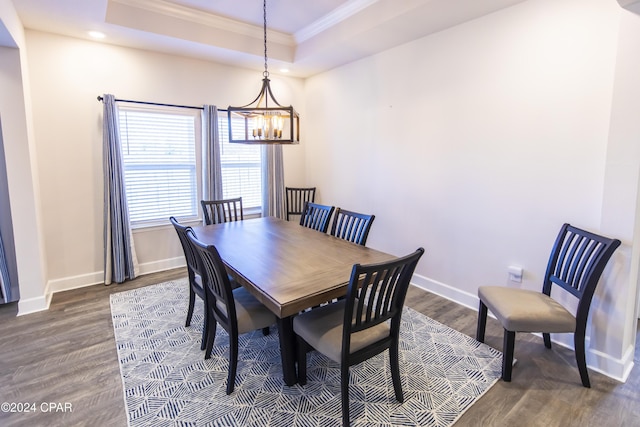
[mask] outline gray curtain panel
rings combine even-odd
[[[120,283],[136,277],[137,262],[130,225],[125,186],[118,120],[118,112],[114,95],[104,94],[103,99],[103,161],[104,183],[104,283],[109,285],[113,281]]]
[[[276,144],[262,145],[262,217],[271,216],[285,219],[285,201],[284,197],[285,193],[284,178],[283,156],[282,145]]]
[[[203,131],[204,137],[203,160],[203,171],[204,177],[203,194],[202,196],[204,200],[218,200],[223,198],[221,162],[221,155],[218,122],[218,111],[216,106],[210,105],[203,105]]]
[[[1,234],[0,235],[0,303],[4,303],[12,301],[11,296],[11,290],[9,272],[5,254],[3,242]]]

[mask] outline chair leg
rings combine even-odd
[[[543,339],[545,347],[550,349],[551,348],[551,344],[550,333],[543,333]]]
[[[264,336],[266,336],[270,334],[270,329],[269,327],[266,327],[262,328],[263,337]]]
[[[205,359],[209,359],[211,357],[212,349],[215,339],[216,331],[217,327],[217,323],[213,317],[211,320],[211,324],[207,327],[208,331],[207,336],[205,356]]]
[[[238,359],[238,336],[230,336],[229,357],[229,369],[227,382],[226,393],[227,395],[231,394],[234,390],[236,373],[237,369]]]
[[[298,337],[297,341],[297,345],[298,377],[298,384],[302,385],[306,385],[307,381],[307,360],[306,356],[308,348],[308,345],[302,338]]]
[[[513,361],[515,340],[515,331],[509,331],[505,329],[504,333],[503,348],[502,378],[506,383],[511,381]]]
[[[349,366],[345,363],[341,363],[341,393],[342,409],[343,427],[347,427],[350,425],[349,408]]]
[[[583,386],[590,389],[590,382],[586,363],[585,350],[585,338],[583,334],[577,333],[574,336],[574,343],[576,360],[579,370]]]
[[[476,336],[476,340],[480,342],[484,342],[485,338],[485,334],[487,314],[487,307],[481,300],[479,304],[478,316]]]
[[[400,372],[399,362],[399,358],[398,341],[395,339],[389,349],[390,365],[393,385],[396,398],[398,402],[402,403],[404,402],[403,395]]]
[[[189,289],[189,297],[188,310],[185,325],[185,327],[189,327],[191,322],[194,309],[195,299],[196,296],[190,284]]]
[[[208,323],[206,319],[205,318],[203,325],[203,329],[202,333],[200,351],[205,350],[208,338]]]
[[[202,334],[201,345],[200,350],[205,350],[207,341],[209,338],[209,333],[211,318],[215,322],[215,319],[210,315],[207,307],[205,305],[204,312],[203,329]],[[214,335],[215,333],[215,324],[214,325]]]

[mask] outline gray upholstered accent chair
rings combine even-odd
[[[416,266],[424,252],[424,248],[419,248],[412,254],[383,263],[364,265],[354,264],[348,286],[346,298],[335,303],[312,309],[293,318],[293,329],[297,336],[298,352],[298,383],[305,386],[307,379],[307,353],[312,347],[341,365],[341,390],[343,425],[349,426],[349,367],[362,362],[389,348],[390,367],[395,396],[399,402],[403,402],[403,397],[400,374],[399,352],[399,336],[402,312],[407,289]]]
[[[324,233],[326,233],[330,224],[330,220],[335,207],[308,202],[306,202],[304,210],[300,220],[300,225]]]
[[[218,200],[201,200],[201,206],[202,206],[205,224],[208,225],[243,220],[243,212],[242,197],[234,198]]]
[[[302,215],[306,202],[314,203],[315,197],[316,187],[301,188],[291,187],[285,187],[286,200],[286,218],[289,222],[291,215]]]
[[[216,333],[216,325],[220,324],[229,334],[229,369],[227,382],[226,393],[231,394],[234,389],[238,358],[238,343],[239,335],[261,328],[265,335],[269,333],[269,327],[276,322],[276,316],[243,287],[232,289],[231,284],[223,263],[217,250],[214,245],[206,245],[198,240],[192,230],[188,230],[187,235],[195,250],[202,275],[205,292],[205,302],[210,322],[208,330],[205,359],[210,359]]]
[[[484,343],[487,313],[487,309],[493,313],[504,328],[502,375],[504,381],[511,381],[516,332],[537,332],[542,333],[545,346],[551,348],[550,333],[573,333],[576,360],[584,387],[590,387],[590,383],[585,358],[585,336],[587,319],[592,298],[601,275],[608,261],[621,242],[616,239],[611,239],[565,224],[561,228],[551,253],[543,283],[542,292],[497,286],[482,286],[477,290],[480,301],[476,339]],[[551,297],[551,291],[554,285],[563,289],[579,300],[575,315]]]

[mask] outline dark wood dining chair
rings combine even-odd
[[[335,208],[334,206],[329,206],[308,202],[306,202],[300,221],[300,225],[325,233],[326,233],[330,224],[331,216]]]
[[[293,320],[293,329],[297,336],[298,357],[298,383],[305,386],[307,379],[307,365],[306,354],[312,348],[322,353],[332,360],[340,364],[341,376],[341,394],[343,426],[349,426],[349,367],[362,362],[388,349],[389,353],[391,375],[396,399],[403,403],[403,395],[400,375],[399,350],[399,337],[402,313],[407,290],[417,264],[424,252],[424,248],[418,248],[414,253],[383,263],[353,266],[345,299],[297,315]]]
[[[173,216],[169,218],[175,229],[179,238],[184,254],[186,261],[189,285],[189,300],[186,320],[185,325],[186,327],[190,326],[194,309],[196,296],[205,301],[205,293],[202,282],[202,276],[194,248],[187,236],[189,230],[193,231],[190,227],[181,225]],[[209,323],[206,309],[204,310],[203,333],[202,332],[201,350],[205,349],[207,334]]]
[[[375,215],[368,215],[342,209],[338,207],[336,208],[331,229],[330,234],[336,237],[364,246],[366,245],[366,241],[372,224],[375,218]]]
[[[286,199],[286,218],[289,222],[291,215],[302,215],[306,202],[315,202],[315,197],[316,187],[303,188],[289,187],[285,187]]]
[[[205,298],[210,324],[208,331],[205,355],[205,359],[210,359],[216,333],[217,324],[221,325],[229,335],[229,368],[227,382],[226,393],[230,394],[234,391],[238,359],[238,345],[239,335],[261,328],[265,335],[269,333],[269,327],[276,322],[276,316],[243,287],[232,289],[225,267],[215,246],[205,244],[199,241],[192,230],[187,230],[187,236],[194,247],[200,270],[203,274],[203,286],[205,290]]]
[[[243,220],[243,212],[242,197],[236,197],[238,198],[233,198],[217,200],[201,200],[201,204],[203,211],[205,224],[208,225]]]
[[[507,382],[511,381],[516,332],[537,332],[542,333],[545,346],[551,348],[550,333],[573,333],[574,341],[575,355],[583,386],[591,387],[585,359],[585,335],[588,316],[592,298],[601,275],[608,261],[621,242],[616,239],[610,239],[575,227],[565,223],[561,228],[551,252],[543,282],[542,292],[523,289],[494,286],[480,286],[477,293],[480,298],[476,339],[484,343],[487,313],[489,309],[504,327],[503,348],[502,379]],[[551,297],[551,292],[554,285],[565,290],[567,294],[579,299],[575,315]]]

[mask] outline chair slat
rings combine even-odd
[[[336,237],[364,246],[366,242],[371,226],[375,218],[375,215],[369,215],[346,210],[340,208],[336,208],[330,234]]]
[[[235,198],[216,200],[201,200],[201,204],[203,211],[205,222],[208,225],[243,220],[243,212],[242,197]]]
[[[334,210],[334,206],[329,206],[308,202],[306,202],[305,207],[300,220],[300,225],[325,233],[327,232],[330,222],[331,216]]]
[[[302,215],[305,207],[305,203],[308,202],[315,203],[315,197],[316,187],[301,188],[291,187],[286,187],[285,190],[286,198],[285,196],[286,210],[286,219],[289,220],[292,215]]]

